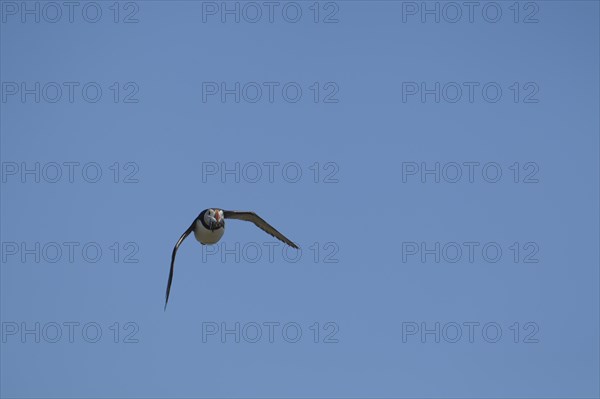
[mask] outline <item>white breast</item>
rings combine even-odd
[[[224,227],[213,231],[205,228],[201,222],[197,219],[194,231],[195,238],[202,244],[215,244],[220,240],[224,233]]]

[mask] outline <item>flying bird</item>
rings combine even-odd
[[[287,238],[254,212],[244,211],[229,211],[216,208],[210,208],[202,211],[178,240],[173,250],[172,255],[170,270],[166,292],[165,311],[168,302],[174,271],[175,258],[179,247],[186,238],[193,232],[197,240],[203,245],[209,245],[217,243],[224,234],[225,226],[225,219],[234,219],[248,221],[253,223],[258,227],[267,233],[295,249],[300,249],[297,245]]]

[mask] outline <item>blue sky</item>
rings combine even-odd
[[[60,3],[0,1],[1,159],[1,397],[599,397],[599,120],[599,5],[595,1],[476,2],[471,9],[461,3],[368,1],[243,3],[194,1],[82,2],[70,8]],[[172,246],[201,210],[210,207],[255,211],[303,248],[301,253],[290,251],[249,223],[230,220],[220,245],[202,248],[191,236],[179,249],[169,307],[162,311]]]

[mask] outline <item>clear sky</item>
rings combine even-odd
[[[599,5],[597,1],[478,2],[312,1],[257,3],[181,1],[0,2],[1,158],[1,397],[442,397],[599,397]],[[288,250],[248,222],[229,221],[220,245],[204,248],[191,237],[179,249],[169,307],[162,311],[172,246],[199,213],[209,207],[255,211],[303,248],[301,253]]]

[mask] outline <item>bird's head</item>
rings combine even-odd
[[[204,221],[209,227],[212,231],[224,227],[224,215],[222,210],[214,208],[209,208],[204,213]]]

